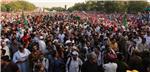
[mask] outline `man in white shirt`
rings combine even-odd
[[[78,56],[78,52],[74,51],[72,53],[72,57],[71,57],[67,60],[66,67],[66,72],[80,72],[80,68],[82,64],[82,61],[81,60]]]
[[[3,48],[6,52],[5,55],[8,55],[10,58],[10,50],[8,46],[7,46],[5,42],[2,42],[2,50]]]
[[[15,65],[16,63],[19,68],[20,72],[30,72],[28,71],[29,69],[29,64],[28,66],[29,61],[28,63],[28,57],[31,53],[28,49],[24,48],[22,47],[24,46],[20,46],[18,51],[14,53],[13,58],[13,63],[14,61]]]
[[[138,37],[133,40],[136,42],[136,46],[138,46],[138,43],[139,45],[142,41],[142,38],[140,37]]]
[[[43,54],[46,54],[47,53],[46,44],[44,40],[43,41],[43,36],[40,36],[40,40],[38,42],[39,46],[39,50],[42,51]]]
[[[38,34],[37,36],[35,32],[35,35],[33,39],[31,40],[34,42],[38,42],[39,40]]]
[[[150,32],[146,34],[148,35],[144,37],[146,38],[146,42],[149,46],[150,48]]]
[[[116,72],[117,71],[117,67],[118,67],[117,63],[113,62],[116,61],[110,58],[108,58],[107,61],[108,62],[103,65],[104,71],[105,72]]]
[[[65,34],[62,32],[58,35],[59,40],[63,43],[64,43]]]
[[[103,68],[106,70],[103,72],[116,72],[117,68],[117,64],[112,62],[110,62],[105,64],[104,63]]]
[[[146,38],[143,38],[142,41],[138,46],[138,51],[141,52],[145,51],[149,51],[150,49],[147,43],[146,42]]]

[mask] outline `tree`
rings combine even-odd
[[[96,10],[97,5],[95,1],[88,1],[87,3],[86,1],[86,6],[88,11],[90,11],[93,10],[91,11]]]
[[[7,7],[6,9],[5,4],[2,4],[1,7],[1,11],[4,11],[2,12],[7,11]]]
[[[149,6],[150,4],[148,2],[144,1],[132,1],[128,2],[128,12],[134,12],[143,11],[145,7]]]
[[[85,3],[78,3],[73,6],[67,9],[70,11],[78,10],[79,11],[84,11],[82,10],[87,11],[101,11],[109,13],[118,12],[134,12],[143,11],[144,8],[150,6],[150,4],[148,2],[144,1],[88,1]]]
[[[47,10],[52,11],[54,10],[59,11],[65,11],[65,8],[59,7],[53,7],[51,8],[46,8]]]
[[[6,12],[13,11],[23,11],[21,10],[27,11],[31,11],[35,9],[36,8],[35,5],[34,5],[31,3],[24,1],[13,1],[15,2],[11,2],[7,4],[2,4],[1,7],[2,11],[8,11]]]
[[[128,1],[118,1],[115,3],[116,7],[117,8],[115,8],[117,12],[124,12],[128,11]]]
[[[104,5],[104,1],[97,1],[96,4],[97,5],[96,8],[97,11],[104,11],[105,10]]]
[[[85,8],[87,8],[85,4],[83,3],[77,3],[72,7],[68,8],[68,10],[80,10],[78,11],[88,10]]]
[[[104,4],[105,12],[109,12],[109,13],[117,11],[116,10],[116,6],[114,1],[106,1]]]

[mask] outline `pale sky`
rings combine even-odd
[[[64,7],[65,5],[67,5],[67,8],[73,6],[75,3],[81,3],[89,0],[24,0],[32,3],[38,7],[49,7],[50,9],[51,7]],[[132,1],[137,1],[137,0],[132,0]],[[150,2],[150,0],[147,0],[148,2]],[[105,1],[105,0],[102,0]],[[99,1],[99,0],[98,1]],[[108,0],[107,1],[108,1]],[[121,1],[121,0],[120,0]],[[139,1],[139,0],[138,0]]]
[[[30,2],[37,6],[38,7],[50,7],[48,8],[55,7],[65,7],[63,6],[67,5],[67,8],[72,6],[76,3],[80,3],[79,2],[81,3],[86,1],[84,0],[24,0]]]

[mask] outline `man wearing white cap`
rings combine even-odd
[[[77,51],[73,51],[72,54],[73,55],[69,58],[68,59],[66,65],[66,72],[80,72],[81,64],[82,66],[82,60],[77,56],[79,55]]]
[[[42,39],[44,39],[43,36],[40,36],[40,40],[38,41],[39,47],[39,48],[42,52],[43,54],[47,53],[46,44],[44,40]]]

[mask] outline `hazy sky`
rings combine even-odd
[[[80,2],[81,3],[86,1],[84,0],[24,0],[30,2],[34,4],[38,7],[50,7],[48,8],[55,7],[65,7],[63,6],[67,5],[67,8],[74,5],[75,3],[79,3]]]
[[[88,0],[24,0],[30,2],[34,4],[38,7],[50,7],[48,8],[55,7],[65,7],[63,6],[67,5],[67,8],[72,6],[76,3],[80,3],[79,2],[81,3],[86,1]],[[150,2],[150,0],[148,0],[146,1]],[[102,0],[104,1],[106,0]],[[107,0],[107,1],[108,1],[109,0]]]

